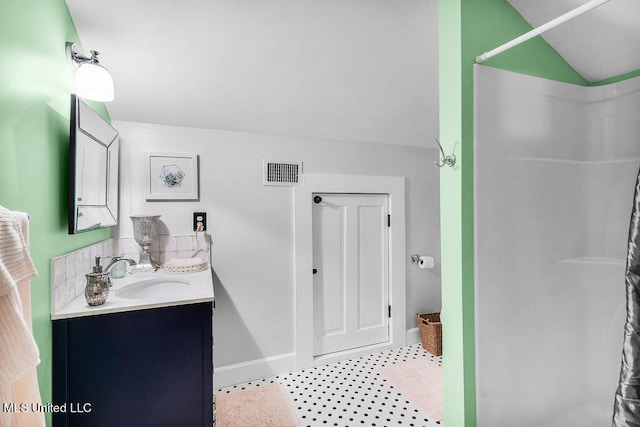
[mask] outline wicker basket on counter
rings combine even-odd
[[[417,315],[417,322],[419,330],[422,346],[423,349],[436,356],[442,356],[442,324],[440,320],[440,314],[438,311],[433,313],[425,313]]]

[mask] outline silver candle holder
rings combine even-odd
[[[134,236],[135,241],[139,244],[143,251],[140,255],[139,263],[134,267],[134,272],[142,272],[155,271],[161,266],[158,262],[152,259],[149,250],[153,242],[157,237],[157,231],[159,219],[161,215],[134,215],[129,217],[131,218],[133,224]]]

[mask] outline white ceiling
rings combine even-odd
[[[134,0],[66,0],[84,49],[99,50],[101,62],[114,76],[116,100],[108,105],[112,119],[116,120],[340,140],[432,147],[438,129],[437,78],[437,0]]]
[[[135,0],[66,0],[84,48],[101,51],[101,62],[112,72],[116,87],[116,100],[108,105],[111,116],[116,120],[341,140],[374,142],[431,147],[438,130],[437,49],[437,0]],[[607,3],[545,34],[544,38],[586,79],[593,82],[640,69],[640,0],[612,0]],[[508,0],[532,26],[537,26],[582,4],[588,0]]]
[[[640,0],[611,0],[610,1],[543,34],[543,38],[580,74],[590,82],[596,82],[640,69]],[[586,3],[589,0],[507,0],[534,28]]]

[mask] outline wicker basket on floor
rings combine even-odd
[[[422,347],[423,349],[436,356],[442,356],[442,324],[440,321],[440,312],[435,312],[433,313],[425,313],[417,315],[417,322],[421,339]]]

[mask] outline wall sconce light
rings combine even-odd
[[[108,70],[100,65],[99,66],[98,52],[91,50],[91,56],[87,57],[80,53],[78,47],[75,43],[67,42],[66,47],[68,61],[70,65],[75,71],[76,93],[79,97],[92,100],[105,102],[114,100],[114,89],[113,80]]]

